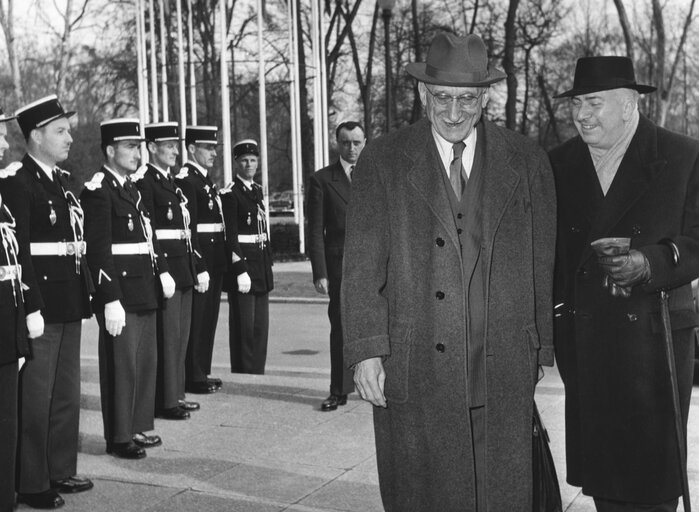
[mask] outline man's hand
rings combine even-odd
[[[197,275],[197,283],[195,286],[195,290],[199,293],[204,293],[208,290],[209,286],[210,277],[208,272],[204,271]]]
[[[29,338],[32,339],[36,338],[40,336],[44,333],[45,323],[40,311],[36,311],[26,315],[25,320]]]
[[[617,288],[630,288],[638,284],[642,284],[648,281],[651,276],[650,265],[644,254],[639,251],[632,249],[626,254],[614,256],[602,256],[598,258],[599,264],[612,281]],[[610,286],[610,290],[613,292],[614,288]]]
[[[328,295],[329,291],[329,286],[328,279],[326,278],[321,278],[314,281],[314,285],[317,292],[324,295]]]
[[[171,298],[174,294],[176,289],[176,285],[174,280],[169,272],[165,272],[160,274],[160,279],[162,287],[163,293],[163,298],[167,299]]]
[[[109,303],[105,304],[105,328],[109,334],[115,337],[120,335],[125,325],[125,311],[118,299]]]
[[[381,357],[376,357],[361,361],[355,365],[354,374],[354,381],[361,398],[377,406],[386,408],[387,404],[384,394],[384,383],[386,377]]]
[[[239,292],[244,294],[249,292],[251,288],[251,280],[247,272],[243,272],[237,276],[237,283]]]

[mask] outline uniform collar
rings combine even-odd
[[[28,156],[32,158],[32,159],[46,175],[50,181],[53,181],[53,174],[54,168],[51,167],[44,163],[40,161],[32,155],[28,153]]]
[[[108,171],[109,171],[121,186],[124,187],[126,180],[126,178],[122,176],[117,172],[112,169],[107,165],[105,163],[104,168]]]
[[[208,170],[193,160],[188,160],[188,162],[187,163],[197,169],[205,177],[209,176],[208,175]]]

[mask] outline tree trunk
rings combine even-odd
[[[412,28],[412,44],[416,62],[422,62],[422,55],[420,42],[421,40],[420,27],[418,17],[418,8],[417,6],[418,0],[411,0]],[[420,98],[416,80],[413,80],[413,99],[411,113],[410,123],[414,123],[421,118],[423,110]]]
[[[7,5],[7,13],[5,10],[4,2],[0,0],[0,24],[4,33],[10,67],[10,71],[15,99],[16,105],[20,107],[24,102],[21,77],[18,56],[15,50],[14,18],[13,14],[14,8],[14,0],[8,0]],[[8,104],[3,106],[7,108]]]
[[[62,95],[65,88],[65,77],[67,69],[69,57],[69,53],[71,34],[71,28],[72,0],[67,0],[66,4],[65,13],[63,16],[64,25],[60,43],[59,58],[56,70],[56,77],[55,92],[59,99]]]
[[[506,128],[516,130],[516,116],[517,82],[514,61],[516,38],[516,14],[519,3],[519,0],[510,0],[505,26],[505,41],[503,61],[503,67],[504,71],[507,75],[507,97],[505,109]]]
[[[624,37],[626,48],[626,55],[630,58],[632,62],[635,62],[635,55],[631,28],[625,8],[622,0],[613,0],[618,13],[620,23]]]
[[[662,106],[667,96],[667,92],[665,88],[665,58],[666,42],[662,9],[659,0],[652,0],[652,20],[657,34],[656,47],[655,82],[658,88],[658,102],[654,121],[660,125],[660,114],[663,108]]]
[[[557,144],[561,142],[560,136],[558,130],[556,118],[554,109],[553,109],[549,95],[545,85],[545,82],[542,74],[538,74],[537,79],[538,84],[545,107],[551,124],[551,128],[556,139]]]

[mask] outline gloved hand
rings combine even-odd
[[[204,271],[197,275],[197,283],[195,286],[195,290],[200,293],[204,293],[208,290],[209,286],[210,277],[208,272]]]
[[[37,338],[43,334],[45,325],[43,317],[40,311],[36,311],[26,315],[25,321],[28,332],[28,337],[31,339]]]
[[[176,285],[174,280],[168,271],[160,274],[160,279],[162,287],[163,293],[163,298],[167,299],[171,298],[174,294],[176,289]]]
[[[109,303],[105,304],[105,326],[109,334],[115,337],[120,335],[125,325],[125,311],[118,299]]]
[[[614,256],[602,256],[597,259],[604,272],[613,280],[616,285],[623,287],[630,287],[647,282],[651,276],[650,265],[644,254],[637,250],[632,249],[626,254]]]
[[[248,293],[251,288],[251,280],[248,273],[244,271],[244,273],[238,275],[237,278],[238,289],[240,293]]]

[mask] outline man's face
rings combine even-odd
[[[108,162],[110,167],[122,175],[126,175],[135,172],[139,166],[140,154],[140,144],[136,141],[121,141],[107,147]]]
[[[6,139],[7,134],[7,130],[6,123],[2,122],[4,123],[0,123],[0,160],[2,159],[6,150],[9,149],[9,145]]]
[[[464,140],[469,135],[481,116],[483,108],[488,104],[488,93],[487,88],[468,87],[456,87],[427,84],[420,82],[418,88],[427,117],[438,134],[448,141],[454,143]]]
[[[40,153],[48,160],[54,163],[62,162],[68,158],[68,154],[73,140],[70,131],[70,124],[68,119],[64,117],[56,120],[43,127],[33,130],[31,135]]]
[[[153,142],[149,143],[148,148],[155,165],[165,170],[175,165],[179,153],[177,141],[164,141],[162,142]]]
[[[624,131],[624,122],[629,120],[633,111],[633,100],[629,92],[621,89],[602,91],[584,95],[576,96],[571,99],[571,106],[573,121],[580,135],[585,143],[594,148],[603,149],[609,149],[620,139]]]
[[[351,164],[355,164],[366,143],[366,139],[363,131],[357,127],[352,130],[341,129],[338,136],[337,142],[340,155],[344,160]]]
[[[258,157],[254,155],[250,154],[246,154],[241,156],[236,159],[237,174],[246,180],[252,180],[255,175],[257,171],[258,165]]]
[[[215,158],[217,154],[215,144],[194,144],[190,146],[190,151],[195,161],[200,165],[206,169],[211,169],[214,164]]]

